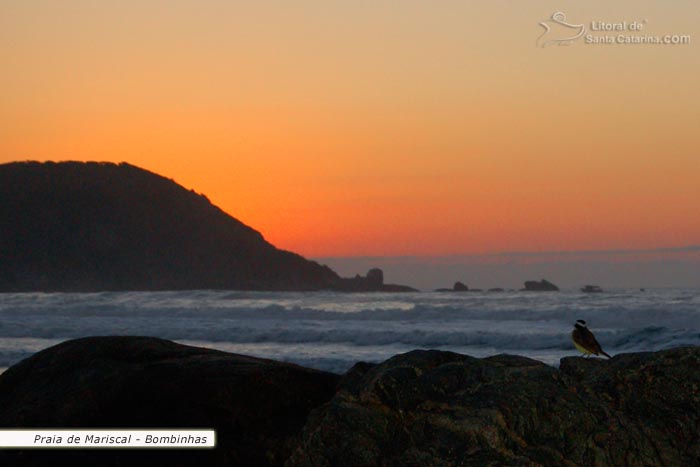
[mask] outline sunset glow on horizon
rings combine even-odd
[[[124,161],[160,174],[205,195],[218,207],[262,233],[273,245],[311,257],[476,254],[505,251],[528,251],[649,249],[700,244],[700,25],[700,3],[688,2],[627,1],[614,3],[481,1],[477,2],[235,2],[213,1],[39,2],[7,1],[0,4],[0,51],[4,67],[0,79],[0,163],[21,160]],[[542,28],[537,24],[561,9],[573,22],[645,20],[646,34],[688,34],[692,41],[683,45],[592,45],[579,41],[565,46],[535,47]]]

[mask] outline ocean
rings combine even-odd
[[[557,293],[519,292],[416,293],[386,294],[380,293],[352,294],[327,292],[287,293],[216,291],[65,293],[0,294],[0,371],[40,350],[72,338],[100,335],[136,335],[155,336],[187,344],[285,361],[341,374],[358,361],[379,362],[395,354],[415,349],[442,349],[480,357],[504,353],[523,355],[556,366],[562,357],[578,354],[570,341],[570,332],[576,319],[585,319],[603,347],[610,354],[659,350],[682,345],[700,345],[700,289],[648,289],[644,292],[637,290],[614,290],[600,294],[586,294],[571,290]]]

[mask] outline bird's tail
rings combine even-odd
[[[611,358],[613,358],[610,355],[605,352],[606,351],[601,350],[600,353],[606,357],[610,359]]]

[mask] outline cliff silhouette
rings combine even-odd
[[[186,289],[293,290],[335,289],[341,278],[329,268],[290,252],[278,249],[266,241],[260,233],[225,213],[206,198],[164,177],[128,164],[65,162],[58,163],[18,162],[0,165],[0,291],[182,290]]]

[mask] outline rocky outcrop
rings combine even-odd
[[[524,289],[522,290],[529,291],[559,291],[559,288],[554,284],[544,279],[540,281],[526,281],[524,284]]]
[[[333,290],[345,292],[417,292],[417,290],[408,286],[393,284],[385,284],[383,272],[380,268],[371,268],[365,277],[358,274],[353,278],[345,278],[341,279],[333,286]]]
[[[335,392],[338,376],[283,363],[178,344],[160,339],[140,337],[94,337],[68,341],[38,353],[12,367],[0,376],[0,427],[191,427],[216,429],[218,447],[213,450],[94,450],[28,451],[0,450],[0,465],[13,466],[53,465],[106,466],[161,465],[166,466],[222,466],[226,465],[281,466],[298,441],[309,411],[330,399]]]
[[[440,351],[415,351],[394,357],[377,366],[364,364],[351,369],[341,383],[341,389],[331,401],[313,412],[305,428],[303,440],[287,463],[287,467],[459,466],[662,466],[700,466],[700,348],[683,348],[663,352],[620,355],[608,361],[595,359],[565,358],[557,369],[523,357],[503,355],[481,359]]]
[[[0,375],[0,427],[211,427],[217,430],[218,447],[214,450],[102,451],[16,451],[0,450],[0,465],[140,466],[145,465],[192,466],[380,467],[421,466],[531,466],[602,467],[683,466],[700,465],[700,347],[679,348],[652,353],[620,354],[609,360],[572,357],[562,359],[559,369],[523,357],[503,355],[480,359],[449,352],[421,350],[395,356],[380,364],[358,363],[343,377],[282,363],[177,344],[150,337],[97,337],[69,341],[35,354]]]
[[[465,292],[470,291],[469,287],[463,283],[457,280],[451,289],[445,288],[441,288],[434,290],[437,292]]]
[[[378,268],[373,268],[368,271],[366,276],[366,280],[369,285],[376,287],[380,287],[384,285],[384,275],[382,270]]]

